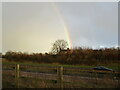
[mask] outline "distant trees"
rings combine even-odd
[[[72,52],[64,53],[51,54],[45,53],[46,54],[38,53],[33,53],[31,54],[19,52],[14,52],[10,51],[6,52],[5,56],[4,54],[4,58],[5,58],[10,61],[17,61],[21,62],[28,61],[42,63],[54,63],[69,64],[80,64],[93,65],[101,63],[105,63],[107,64],[116,62],[114,63],[120,63],[120,58],[118,58],[120,53],[120,49],[114,48],[110,48],[98,49],[82,48],[75,48],[77,49],[72,49]],[[66,49],[64,48],[59,48],[59,50]]]
[[[0,51],[0,57],[2,57],[2,53]]]
[[[6,58],[11,61],[21,61],[19,62],[27,61],[43,63],[53,63],[70,64],[87,64],[92,65],[102,63],[108,63],[112,62],[110,63],[116,62],[116,63],[120,62],[120,57],[119,59],[120,53],[120,47],[116,48],[105,48],[99,49],[85,48],[77,47],[71,50],[72,49],[67,49],[68,45],[68,43],[64,40],[58,40],[54,42],[52,48],[51,53],[47,53],[43,54],[44,53],[37,53],[27,54],[29,53],[16,52],[10,51],[6,52],[6,54],[1,57]],[[2,54],[1,52],[0,55]]]
[[[50,51],[54,54],[58,54],[61,50],[63,50],[68,47],[68,43],[64,40],[58,40],[53,43],[52,51]]]

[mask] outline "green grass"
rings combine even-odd
[[[20,70],[23,71],[21,70],[31,71],[35,71],[43,73],[46,73],[57,74],[57,69],[55,67],[59,66],[63,66],[64,67],[64,72],[63,70],[64,75],[73,75],[84,76],[89,77],[89,75],[92,75],[89,73],[89,69],[88,71],[81,71],[81,69],[75,69],[75,66],[77,68],[84,68],[88,69],[93,67],[97,67],[96,66],[82,65],[72,65],[58,64],[51,64],[41,63],[37,63],[33,62],[35,63],[31,62],[15,62],[11,61],[13,62],[3,62],[3,67],[6,68],[12,68],[13,66],[14,65],[10,66],[8,65],[15,64],[20,64]],[[120,67],[116,66],[115,67],[115,63],[113,66],[108,66],[107,64],[106,67],[110,68],[114,70],[119,70]],[[91,74],[94,76],[93,77],[97,74],[96,73]],[[112,73],[110,74],[114,76],[117,76],[115,74],[113,75]],[[46,66],[49,66],[54,68],[50,68]],[[40,66],[40,67],[33,67],[34,66]],[[102,75],[103,74],[100,74],[100,78]],[[71,68],[73,67],[74,69],[69,69]],[[65,69],[67,66],[68,69]],[[42,66],[44,66],[46,67],[41,67]],[[24,66],[25,67],[22,66],[23,64]],[[29,67],[27,66],[30,65]],[[102,65],[104,66],[106,65],[104,65]]]
[[[75,67],[86,68],[90,68],[95,66],[82,65],[74,65],[60,64],[54,64],[56,63],[53,64],[43,63],[29,62],[18,62],[10,61],[12,62],[8,61],[9,62],[4,61],[6,62],[2,62],[2,64],[15,64],[26,65],[39,66],[57,66],[70,67]]]
[[[8,61],[3,61],[2,64],[15,64],[26,65],[39,66],[57,66],[70,67],[74,67],[78,68],[76,67],[81,68],[92,68],[98,66],[104,66],[110,68],[114,70],[120,70],[120,65],[118,63],[114,63],[109,65],[110,64],[104,65],[106,64],[92,65],[74,65],[60,64],[56,63],[52,64],[44,63],[30,62],[18,62],[10,61],[12,62]]]

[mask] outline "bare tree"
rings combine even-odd
[[[52,52],[53,54],[57,54],[62,50],[66,49],[68,47],[68,43],[64,40],[58,40],[53,43]]]

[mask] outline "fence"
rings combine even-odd
[[[90,69],[80,68],[74,68],[59,66],[52,66],[54,67],[48,66],[38,66],[22,65],[17,64],[15,65],[5,65],[4,63],[3,68],[4,66],[3,71],[4,72],[15,75],[15,84],[16,88],[19,88],[19,83],[20,85],[19,81],[20,77],[36,77],[40,79],[52,80],[56,80],[60,87],[60,88],[64,88],[64,82],[77,82],[81,83],[79,82],[85,80],[100,81],[100,82],[104,79],[103,76],[105,75],[109,75],[106,77],[113,78],[111,79],[118,83],[119,77],[119,72],[115,71],[114,72],[112,71],[102,71]],[[46,70],[48,71],[43,71]],[[8,68],[9,66],[9,70]],[[117,85],[116,87],[118,87]],[[16,71],[13,71],[14,70]]]

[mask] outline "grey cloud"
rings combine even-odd
[[[117,45],[118,39],[118,28],[117,30],[118,25],[116,24],[118,24],[117,19],[118,21],[117,3],[104,3],[106,2],[101,3],[97,2],[99,3],[58,3],[60,9],[66,20],[69,25],[72,38],[72,40],[74,43],[74,45],[76,45],[80,46],[80,43],[82,43],[86,42],[86,46],[93,46],[104,45],[110,47],[108,46],[113,46]],[[78,43],[79,41],[79,44],[75,44],[75,42]]]
[[[105,46],[114,46],[119,43],[118,42],[118,28],[117,30],[118,25],[117,24],[118,16],[117,7],[118,9],[117,3],[104,2],[102,3],[98,2],[94,3],[93,2],[89,3],[77,2],[70,2],[64,3],[66,2],[58,3],[40,3],[32,3],[28,2],[30,3],[3,3],[3,50],[6,51],[10,49],[12,50],[31,51],[37,52],[42,51],[40,52],[49,51],[50,49],[52,41],[53,42],[57,39],[64,39],[66,38],[63,26],[60,21],[61,18],[60,18],[52,5],[56,5],[56,7],[60,15],[68,26],[72,42],[74,46],[88,46],[92,47]]]

